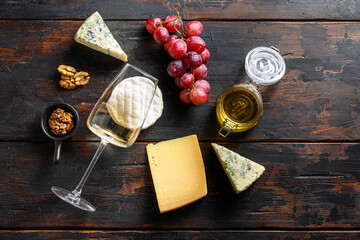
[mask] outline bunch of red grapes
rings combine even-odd
[[[175,83],[178,88],[182,89],[179,95],[179,99],[184,103],[192,103],[196,105],[203,105],[207,100],[207,95],[210,90],[210,84],[204,79],[207,75],[207,68],[204,63],[208,61],[210,57],[210,53],[206,47],[205,41],[199,36],[203,30],[202,24],[198,21],[191,21],[184,28],[182,20],[178,13],[177,15],[169,15],[163,20],[157,17],[150,18],[146,23],[146,28],[149,33],[153,35],[154,39],[158,44],[163,45],[165,50],[174,60],[168,65],[167,70],[169,75],[174,78]],[[170,35],[170,33],[177,33],[180,35]]]

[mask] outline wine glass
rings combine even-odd
[[[101,139],[100,144],[82,178],[73,191],[71,191],[58,187],[53,186],[51,189],[59,198],[72,205],[86,211],[93,212],[97,209],[81,196],[82,189],[95,164],[105,147],[109,143],[122,147],[127,148],[133,145],[139,134],[142,126],[145,120],[153,99],[158,82],[158,80],[149,74],[130,64],[126,64],[108,86],[93,108],[87,120],[87,125],[89,129]],[[138,99],[138,107],[134,110],[137,113],[135,118],[130,118],[129,124],[114,117],[114,105],[109,106],[114,98],[112,95],[117,90],[116,94],[122,94],[127,95],[129,94]],[[138,88],[139,92],[133,93],[129,91],[127,83],[133,80],[137,83],[140,83]],[[131,109],[133,102],[126,102],[126,97],[123,104],[127,106],[122,109],[122,114],[126,117],[134,112],[127,112],[123,109]]]

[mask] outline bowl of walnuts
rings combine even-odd
[[[55,145],[55,150],[53,159],[54,163],[59,163],[60,159],[60,154],[61,148],[63,141],[69,138],[74,134],[75,130],[78,125],[79,121],[79,115],[77,111],[74,107],[69,104],[65,103],[56,103],[47,107],[43,112],[41,116],[41,127],[46,136],[54,141]]]

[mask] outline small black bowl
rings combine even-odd
[[[60,154],[61,148],[63,141],[71,137],[74,133],[76,128],[77,128],[79,121],[79,115],[77,111],[74,107],[69,104],[65,103],[56,103],[49,106],[43,111],[43,112],[41,116],[41,127],[46,136],[51,139],[54,140],[55,144],[55,149],[53,161],[57,164],[60,160]],[[73,115],[74,125],[73,129],[68,133],[64,135],[55,135],[51,133],[48,121],[53,111],[57,109],[58,108],[60,108],[67,112],[71,113]]]

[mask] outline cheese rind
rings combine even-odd
[[[89,47],[93,49],[114,57],[119,59],[127,63],[127,56],[125,52],[124,52],[119,44],[115,39],[98,12],[96,12],[88,18],[85,21],[80,27],[74,37],[75,41]]]
[[[163,102],[161,90],[157,87],[154,95],[153,91],[155,87],[153,82],[147,78],[139,76],[123,79],[112,91],[111,95],[106,104],[107,109],[112,119],[118,124],[132,130],[135,130],[140,127],[143,122],[144,115],[148,112],[144,123],[141,129],[146,129],[155,123],[160,117],[163,111]],[[150,108],[148,111],[149,104],[151,102]]]
[[[212,145],[220,162],[230,181],[236,193],[240,193],[252,185],[262,174],[266,170],[263,166],[252,161],[222,146],[212,142],[211,146]]]
[[[161,142],[155,145],[150,143],[146,146],[149,164],[156,194],[159,209],[161,213],[171,211],[191,203],[207,195],[207,188],[204,164],[201,153],[197,137],[196,135],[189,136]]]

